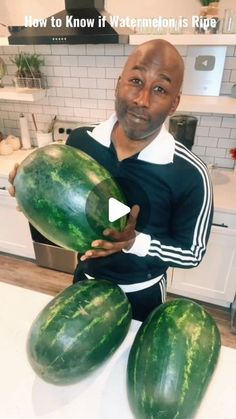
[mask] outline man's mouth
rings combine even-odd
[[[142,113],[135,111],[128,110],[128,114],[131,118],[133,120],[141,121],[145,121],[145,122],[149,121],[149,120],[148,116]]]

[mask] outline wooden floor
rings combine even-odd
[[[0,281],[26,288],[35,290],[46,294],[55,295],[66,287],[72,284],[72,275],[40,267],[30,260],[23,259],[0,253]],[[223,345],[234,348],[236,349],[236,334],[233,334],[230,329],[230,313],[229,309],[224,308],[204,303],[202,303],[208,312],[213,316],[217,323],[220,331]]]

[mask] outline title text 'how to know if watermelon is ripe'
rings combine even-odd
[[[126,203],[125,198],[118,184],[108,171],[87,154],[70,146],[53,144],[40,148],[33,152],[21,163],[14,181],[17,201],[19,206],[31,224],[48,239],[56,244],[65,248],[83,253],[90,248],[92,241],[103,237],[104,228],[112,228],[122,231],[126,224],[126,216],[112,222],[108,221],[108,201],[111,196],[121,202]]]

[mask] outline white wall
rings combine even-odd
[[[166,1],[150,0],[118,0],[105,0],[105,8],[110,14],[123,16],[140,17],[151,17],[160,16],[167,17],[184,16],[188,17],[199,12],[201,5],[199,0],[170,0]],[[0,21],[9,25],[22,25],[24,22],[24,15],[31,15],[35,18],[47,17],[56,13],[59,11],[64,9],[64,0],[11,0],[1,0],[0,13]],[[220,9],[222,13],[225,8],[236,8],[235,0],[220,0]]]

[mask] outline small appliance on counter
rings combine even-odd
[[[169,118],[169,132],[173,135],[175,139],[183,144],[190,150],[191,150],[194,143],[195,134],[198,120],[196,117],[188,115],[175,115]]]

